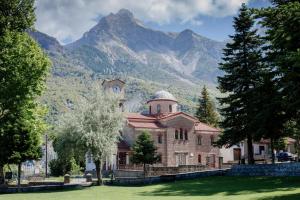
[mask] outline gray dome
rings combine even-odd
[[[166,91],[162,90],[158,91],[155,93],[153,98],[152,99],[152,100],[161,99],[166,99],[170,100],[177,101],[175,97],[170,93]]]

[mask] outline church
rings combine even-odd
[[[133,169],[134,167],[130,160],[132,153],[131,148],[140,133],[145,130],[150,133],[157,149],[157,152],[160,157],[160,161],[153,166],[173,167],[181,165],[207,165],[213,168],[218,167],[220,153],[220,149],[213,146],[213,142],[217,139],[220,130],[201,122],[196,118],[186,113],[179,111],[178,101],[171,93],[162,90],[155,93],[152,98],[145,102],[148,108],[147,114],[143,113],[129,113],[123,112],[126,118],[126,122],[121,133],[122,139],[118,144],[118,148],[112,158],[107,159],[105,169]],[[125,82],[116,78],[115,80],[105,80],[102,84],[104,90],[113,92],[118,94],[122,97],[119,105],[121,111],[125,111],[124,105],[125,101]],[[87,171],[92,170],[94,166],[87,157]]]

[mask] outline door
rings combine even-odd
[[[240,160],[241,158],[241,149],[239,148],[235,148],[234,147],[233,152],[234,161]]]

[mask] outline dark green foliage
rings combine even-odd
[[[252,123],[254,116],[257,112],[257,106],[254,101],[257,97],[254,89],[258,87],[261,83],[262,64],[261,49],[260,51],[261,42],[256,29],[253,29],[254,21],[253,17],[249,9],[243,4],[238,17],[234,18],[235,35],[231,36],[232,42],[228,43],[224,51],[223,63],[220,64],[220,69],[225,72],[224,76],[218,78],[219,84],[219,88],[222,93],[229,93],[226,97],[219,99],[222,106],[221,113],[225,119],[221,122],[221,126],[224,130],[223,134],[220,136],[219,145],[227,145],[232,146],[247,138],[248,150],[248,163],[254,163],[252,141],[254,136],[255,128]]]
[[[271,68],[271,72],[277,73],[275,77],[279,85],[280,96],[284,99],[285,109],[289,117],[294,117],[299,118],[300,108],[300,49],[300,1],[282,1],[274,1],[277,6],[259,10],[257,17],[261,19],[261,24],[266,30],[265,38],[267,46],[265,47],[266,51],[266,59]]]
[[[160,159],[156,151],[157,150],[154,144],[154,142],[151,138],[150,133],[146,131],[143,131],[138,137],[133,146],[133,154],[131,158],[131,161],[136,164],[143,164],[144,166],[144,171],[145,169],[145,165],[148,164],[153,164],[157,162]]]
[[[6,31],[13,31],[22,32],[33,26],[35,20],[34,7],[34,0],[1,0],[0,5],[0,37]]]
[[[64,160],[60,159],[54,159],[50,161],[49,164],[51,175],[54,176],[58,177],[59,176],[64,176],[65,174],[70,172],[71,170],[71,162],[69,161]]]
[[[218,114],[215,110],[215,106],[213,102],[210,98],[206,86],[204,86],[201,93],[201,97],[199,99],[199,106],[196,113],[196,117],[202,122],[215,126],[218,126],[218,120],[219,122]]]

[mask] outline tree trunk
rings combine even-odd
[[[97,185],[101,185],[103,184],[102,175],[102,164],[101,160],[97,160],[96,162],[95,160],[96,171],[97,181]]]
[[[17,182],[18,192],[21,192],[21,187],[20,189],[21,185],[21,163],[18,163],[18,178]]]
[[[4,177],[4,166],[2,165],[0,165],[0,185],[3,185],[5,183],[4,180],[5,182]]]
[[[270,139],[271,147],[271,154],[272,164],[276,163],[275,162],[275,158],[274,149],[274,139],[272,138]]]
[[[253,164],[255,163],[254,159],[253,146],[252,136],[249,134],[247,137],[248,154],[248,164]]]
[[[144,162],[143,166],[144,176],[144,180],[146,177],[146,164]]]

